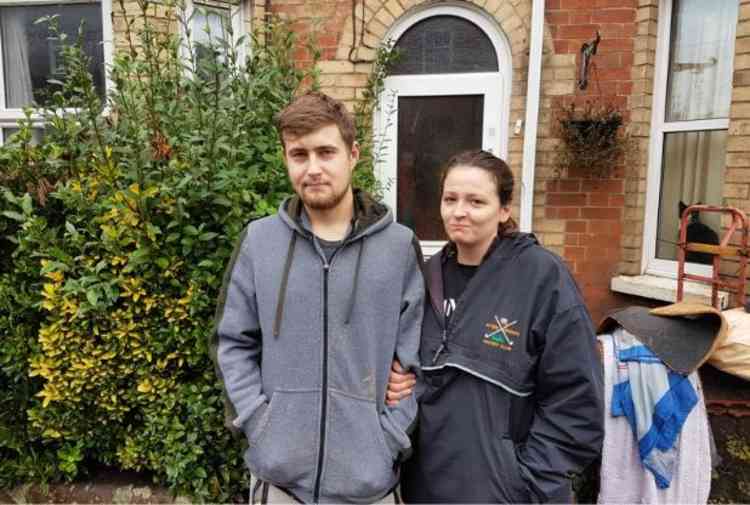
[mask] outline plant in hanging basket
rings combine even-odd
[[[556,156],[556,168],[559,176],[574,169],[596,178],[607,178],[621,163],[628,150],[629,140],[622,128],[623,122],[622,114],[612,106],[598,106],[587,102],[583,107],[576,107],[574,103],[560,111],[556,124],[558,137],[562,140]]]

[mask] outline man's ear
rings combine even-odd
[[[352,170],[353,170],[359,160],[360,156],[360,149],[359,145],[357,141],[354,141],[351,148],[350,155],[352,162]]]
[[[500,222],[502,223],[506,223],[509,219],[511,216],[511,206],[507,205],[505,205],[500,207]]]

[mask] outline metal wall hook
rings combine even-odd
[[[578,88],[582,90],[587,88],[588,84],[588,70],[591,58],[596,54],[598,45],[601,39],[599,31],[597,30],[595,39],[589,42],[582,44],[580,51],[581,57],[578,84],[577,82]]]

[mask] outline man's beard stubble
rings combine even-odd
[[[333,209],[339,205],[345,197],[347,193],[351,188],[351,182],[339,193],[332,193],[312,196],[308,195],[303,187],[300,197],[302,200],[305,206],[312,210],[324,211]]]

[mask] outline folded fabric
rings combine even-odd
[[[675,463],[672,480],[668,488],[659,488],[652,473],[643,466],[638,445],[629,422],[625,416],[613,417],[610,413],[614,386],[618,379],[613,337],[611,332],[597,336],[602,347],[604,377],[605,405],[604,416],[605,430],[603,443],[599,493],[596,503],[609,505],[620,504],[641,504],[664,505],[706,504],[710,493],[712,456],[710,431],[700,379],[697,372],[691,373],[688,378],[698,394],[698,401],[685,422],[679,436],[680,449]],[[627,363],[620,363],[625,368]]]
[[[612,332],[617,363],[617,379],[612,391],[611,412],[614,417],[625,416],[633,432],[642,463],[654,476],[657,486],[662,489],[669,487],[679,449],[679,434],[689,414],[698,401],[695,389],[687,377],[668,369],[661,360],[631,334],[621,327]]]

